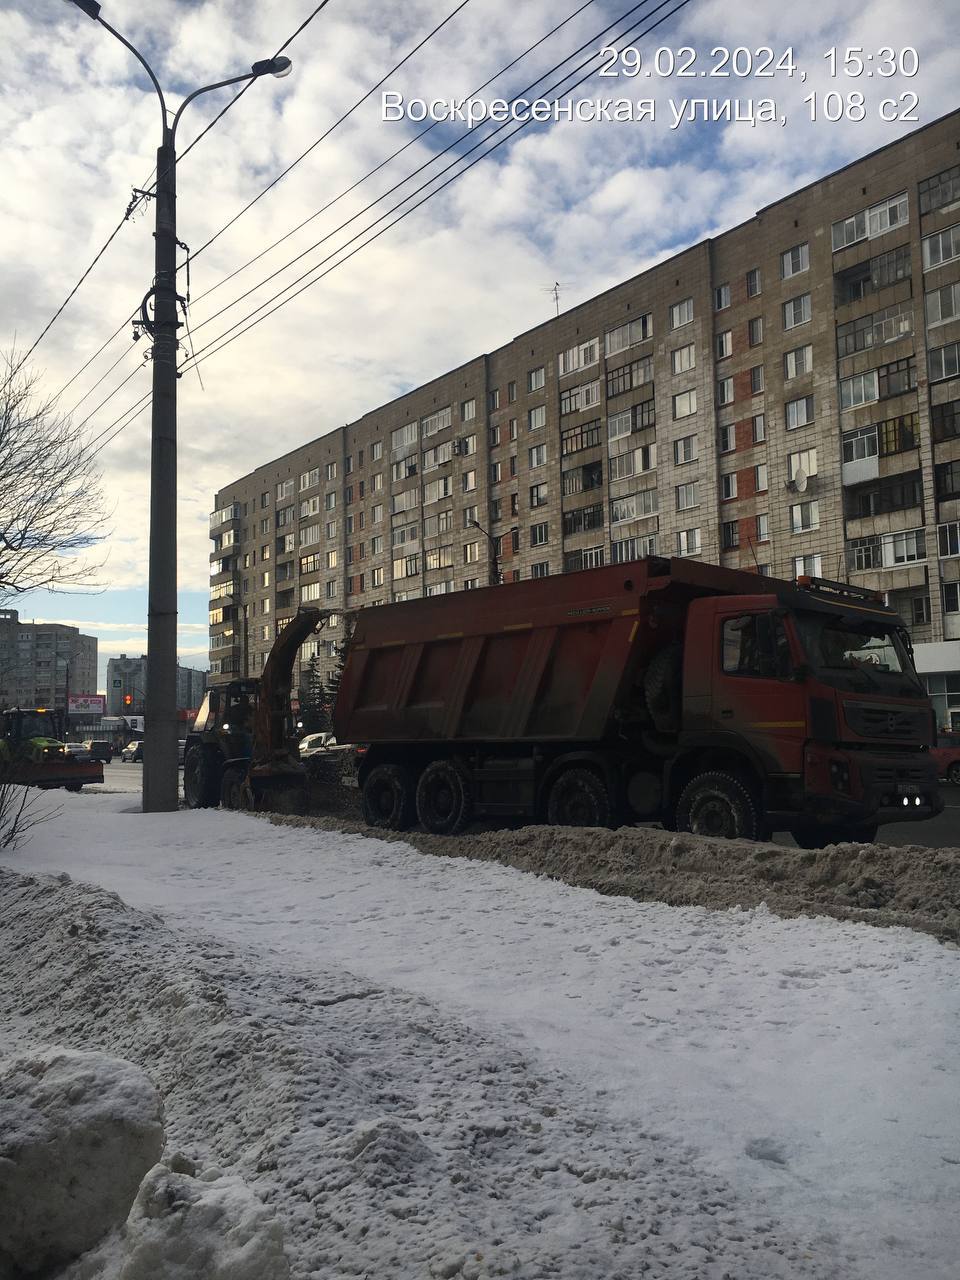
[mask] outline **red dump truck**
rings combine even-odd
[[[805,848],[845,839],[872,840],[879,823],[930,817],[943,810],[930,748],[934,731],[933,710],[913,665],[910,642],[901,620],[872,593],[814,578],[791,583],[690,560],[651,558],[572,574],[360,610],[333,715],[338,740],[369,744],[358,769],[365,817],[372,825],[402,830],[418,819],[431,833],[455,833],[477,816],[588,826],[659,820],[667,827],[706,835],[758,839],[787,828]]]

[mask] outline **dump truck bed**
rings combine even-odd
[[[680,634],[687,600],[703,594],[756,594],[772,588],[773,580],[691,561],[652,558],[571,574],[361,610],[359,614],[334,713],[335,732],[340,741],[368,742],[601,740],[612,730],[615,712],[629,702],[636,670],[649,654]]]

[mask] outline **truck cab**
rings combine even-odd
[[[874,596],[843,585],[806,578],[793,590],[786,584],[772,594],[702,597],[689,605],[683,663],[683,712],[677,765],[706,750],[720,752],[729,770],[732,761],[762,782],[761,798],[768,828],[787,827],[802,844],[821,844],[833,838],[873,838],[877,824],[932,816],[942,810],[935,765],[929,750],[933,742],[933,718],[926,692],[914,669],[908,637],[899,618]]]

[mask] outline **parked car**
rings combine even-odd
[[[85,744],[78,742],[66,742],[64,746],[65,753],[78,761],[89,762],[93,757]]]
[[[937,735],[936,746],[931,748],[931,755],[936,762],[939,777],[946,779],[955,785],[960,785],[960,734],[940,731]]]
[[[323,752],[336,743],[334,735],[329,732],[319,732],[306,735],[300,740],[299,751],[301,759],[306,759],[313,755]]]
[[[142,762],[143,758],[143,745],[142,741],[133,741],[121,750],[121,762]]]
[[[114,751],[112,743],[106,740],[85,740],[82,746],[90,753],[89,758],[95,761],[100,761],[104,763],[110,763],[113,757]]]

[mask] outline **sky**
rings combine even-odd
[[[458,0],[331,0],[284,50],[294,63],[290,76],[257,80],[188,155],[188,145],[230,99],[231,90],[215,91],[190,104],[178,132],[178,237],[191,249],[189,335],[199,360],[179,381],[178,553],[181,662],[207,666],[208,518],[217,488],[550,317],[555,281],[565,310],[699,240],[736,225],[773,200],[957,107],[949,0],[908,7],[899,0],[812,0],[793,9],[756,0],[666,0],[591,0],[470,0],[394,74],[390,70],[458,7]],[[159,104],[138,62],[108,31],[64,0],[0,0],[0,237],[0,351],[28,350],[122,219],[134,188],[149,186],[159,137]],[[36,592],[12,602],[24,618],[77,622],[100,640],[101,676],[108,656],[145,650],[150,409],[129,417],[149,389],[150,369],[126,322],[153,281],[153,205],[140,204],[30,357],[30,369],[77,431],[100,443],[109,530],[91,591],[67,595]],[[424,182],[497,126],[484,124],[461,144],[467,125],[440,124],[420,139],[421,121],[383,121],[379,89],[357,106],[373,85],[408,99],[463,99],[576,11],[578,15],[481,93],[482,99],[567,95],[545,91],[587,58],[598,69],[602,46],[640,50],[640,75],[629,52],[614,64],[620,76],[592,77],[571,92],[572,99],[654,99],[655,119],[533,123],[347,261],[347,243]],[[148,59],[173,109],[194,89],[240,73],[279,49],[315,9],[317,0],[156,0],[106,0],[101,15]],[[675,121],[670,104],[696,98],[775,101],[782,123]],[[792,48],[796,71],[739,77],[701,74],[724,66],[718,48],[764,49],[780,57]],[[332,270],[244,333],[239,322],[330,253]],[[917,50],[917,74],[880,76],[886,48]],[[384,194],[453,142],[455,148],[391,196]],[[309,154],[225,231],[228,223],[311,146]],[[862,74],[842,74],[845,50],[862,48]],[[911,119],[883,122],[879,107],[886,98]],[[585,50],[527,92],[530,85],[583,45]],[[360,180],[407,142],[408,148],[369,179]],[[236,338],[220,350],[214,340],[236,325]],[[839,48],[839,74],[824,55]],[[693,74],[667,75],[672,61]]]

